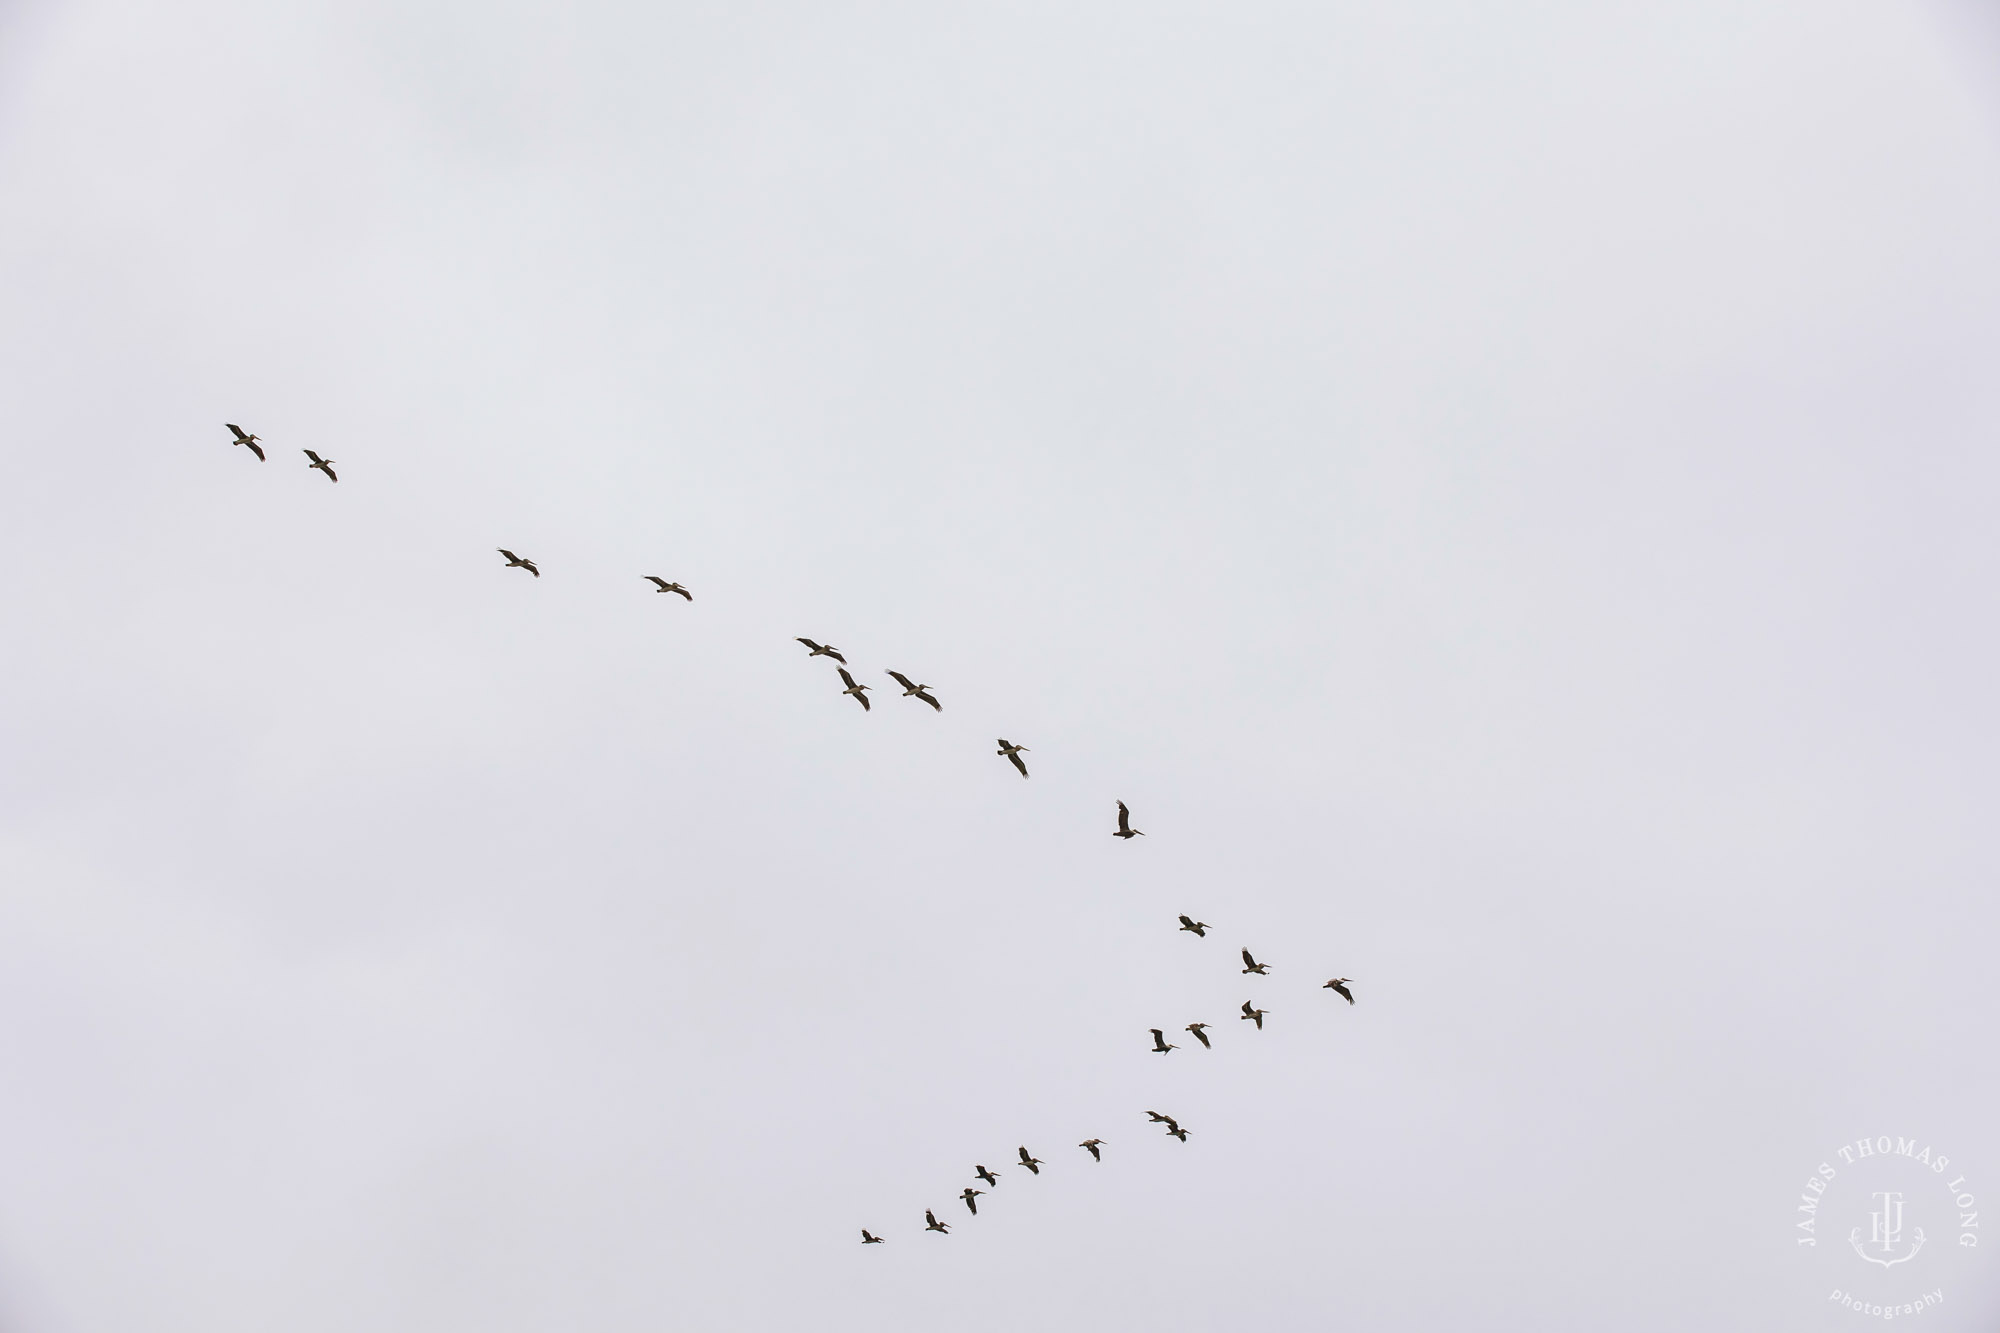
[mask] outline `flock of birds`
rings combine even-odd
[[[796,641],[808,649],[808,658],[828,658],[835,666],[843,688],[841,693],[854,699],[866,711],[872,711],[868,685],[858,682],[850,672],[848,660],[836,647],[801,636]],[[885,673],[901,688],[901,697],[914,698],[940,713],[943,706],[931,687],[894,670]],[[1022,756],[1029,748],[998,737],[996,754],[1008,761],[1024,780],[1031,775]],[[1145,834],[1132,826],[1130,809],[1123,800],[1116,801],[1116,826],[1111,835],[1125,841]],[[260,437],[230,423],[224,423],[234,436],[233,444],[246,447],[260,461],[267,461]],[[1147,1109],[1148,1123],[1164,1124],[1166,1134],[1185,1144],[1190,1134],[1173,1116]],[[505,548],[495,548],[505,559],[505,568],[521,568],[539,580],[541,572],[534,561]],[[693,595],[685,586],[654,575],[642,575],[660,593],[678,595],[692,603]],[[1242,975],[1268,976],[1269,964],[1259,963],[1247,947],[1241,949]],[[305,448],[310,469],[322,472],[332,482],[339,482],[331,460]],[[1238,1019],[1252,1022],[1261,1033],[1268,1011],[1245,999]],[[1352,977],[1335,977],[1322,984],[1353,1005]],[[1037,1177],[1044,1163],[1024,1145],[1018,1148],[1019,1165]],[[1178,929],[1204,939],[1211,926],[1181,913]],[[1182,1048],[1167,1041],[1163,1028],[1151,1028],[1152,1051],[1163,1055]],[[1205,1049],[1213,1049],[1207,1022],[1195,1021],[1184,1027]],[[988,1191],[967,1185],[958,1196],[972,1215],[978,1215],[977,1199]],[[1106,1139],[1092,1137],[1076,1145],[1100,1163]],[[952,1226],[937,1219],[934,1209],[925,1209],[925,1232],[948,1233]],[[987,1187],[998,1185],[998,1173],[977,1162],[974,1174]],[[862,1244],[882,1244],[885,1239],[863,1227]]]

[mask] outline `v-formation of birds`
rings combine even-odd
[[[856,681],[845,657],[836,647],[801,636],[796,641],[806,647],[810,658],[826,657],[834,663],[845,695],[852,698],[866,711],[872,711],[868,685]],[[885,673],[901,688],[901,697],[914,698],[940,713],[943,706],[931,687],[894,670]],[[996,754],[1009,762],[1024,780],[1030,775],[1022,756],[1029,748],[1000,737]],[[1116,802],[1116,827],[1111,835],[1127,842],[1145,834],[1132,826],[1129,808],[1121,799]],[[259,461],[267,461],[260,437],[226,422],[234,437],[232,444],[246,447]],[[1190,1134],[1174,1117],[1148,1109],[1148,1122],[1165,1124],[1167,1134],[1185,1144]],[[497,548],[507,568],[521,568],[538,580],[542,573],[534,561],[505,548]],[[675,594],[692,603],[693,594],[679,583],[654,575],[641,576],[661,594]],[[332,482],[339,482],[331,460],[305,448],[309,469],[322,472]],[[1268,1012],[1245,999],[1239,1017],[1261,1032]],[[1268,976],[1270,965],[1258,962],[1248,948],[1241,949],[1242,975]],[[1189,1022],[1183,1030],[1192,1035],[1204,1049],[1213,1049],[1207,1022]],[[1353,1005],[1352,978],[1336,977],[1322,984]],[[1181,913],[1178,929],[1204,939],[1211,926]],[[1044,1162],[1022,1145],[1018,1150],[1019,1164],[1032,1175],[1039,1175]],[[1165,1040],[1165,1029],[1151,1028],[1152,1051],[1163,1055],[1182,1048]],[[979,1212],[976,1200],[988,1191],[966,1186],[958,1197],[974,1217]],[[1101,1164],[1104,1139],[1092,1137],[1076,1145]],[[933,1209],[925,1210],[926,1232],[949,1233],[951,1226],[938,1220]],[[974,1173],[987,1187],[997,1185],[999,1174],[978,1163]],[[884,1239],[862,1228],[862,1244],[882,1244]]]

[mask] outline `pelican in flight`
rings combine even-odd
[[[1154,1042],[1153,1050],[1159,1053],[1166,1053],[1179,1047],[1164,1041],[1163,1031],[1159,1029],[1150,1029]]]
[[[996,753],[1008,759],[1020,773],[1026,779],[1029,775],[1024,762],[1019,758],[1019,754],[1026,751],[1028,747],[1015,745],[1001,737],[998,741],[1000,748]]]
[[[985,1191],[967,1187],[960,1196],[972,1214],[976,1215],[977,1209],[975,1200],[977,1196],[983,1195]]]
[[[648,575],[643,577],[657,586],[657,591],[661,593],[674,593],[683,596],[688,602],[693,600],[690,592],[677,582],[669,582],[657,576]]]
[[[1351,1005],[1355,1004],[1354,996],[1347,987],[1353,982],[1353,978],[1337,977],[1325,983],[1324,988],[1333,990],[1347,1001]]]
[[[1019,1153],[1021,1163],[1034,1174],[1039,1175],[1040,1159],[1032,1157],[1025,1146],[1020,1146]]]
[[[872,706],[863,692],[871,687],[857,683],[848,671],[844,667],[838,669],[841,678],[846,687],[842,693],[853,696],[866,711],[871,710]]]
[[[1191,1033],[1206,1048],[1212,1048],[1210,1040],[1205,1033],[1205,1028],[1209,1025],[1203,1022],[1197,1022],[1188,1024],[1185,1030]]]
[[[1101,1155],[1100,1148],[1104,1141],[1098,1138],[1093,1138],[1084,1141],[1078,1145],[1088,1151],[1095,1161],[1101,1162]]]
[[[840,652],[830,645],[821,645],[808,638],[801,637],[796,640],[810,649],[809,657],[828,656],[838,663],[846,664],[846,660]]]
[[[1240,952],[1245,966],[1241,969],[1244,974],[1268,975],[1268,964],[1257,964],[1247,947]]]
[[[533,575],[539,579],[539,571],[533,561],[518,556],[514,553],[504,548],[497,548],[499,553],[507,558],[507,567],[518,567],[526,569]]]
[[[976,1175],[989,1186],[997,1185],[997,1175],[982,1165],[976,1165]]]
[[[941,703],[927,691],[931,689],[928,685],[914,683],[906,676],[899,672],[891,671],[886,673],[903,687],[903,697],[915,697],[928,704],[935,710],[941,711]]]
[[[927,1209],[925,1214],[927,1222],[926,1230],[948,1233],[950,1229],[948,1224],[940,1223],[935,1217],[933,1211]]]
[[[232,445],[245,445],[261,461],[265,460],[265,454],[258,442],[260,437],[246,432],[237,425],[226,423],[227,427],[235,435]]]
[[[1149,1109],[1146,1114],[1151,1122],[1167,1124],[1172,1127],[1176,1122],[1173,1117]]]
[[[1136,830],[1131,827],[1128,807],[1121,799],[1117,802],[1118,814],[1118,827],[1112,836],[1127,840],[1136,836],[1144,836],[1143,831]]]
[[[1170,1136],[1175,1137],[1183,1143],[1187,1141],[1189,1132],[1177,1124],[1170,1126],[1167,1132]]]
[[[1204,937],[1208,925],[1194,920],[1186,914],[1182,914],[1178,917],[1180,924],[1179,929],[1193,933],[1200,937]]]
[[[1253,1007],[1250,1001],[1243,1002],[1241,1019],[1254,1021],[1258,1030],[1262,1030],[1263,1020],[1267,1011]]]
[[[321,471],[328,476],[329,480],[337,483],[338,479],[332,467],[333,460],[323,458],[311,449],[302,450],[310,460],[309,467]]]
[[[861,1232],[863,1238],[862,1244],[876,1244],[883,1243],[882,1238],[872,1235],[867,1229],[863,1228]]]

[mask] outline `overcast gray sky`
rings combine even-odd
[[[1887,1134],[1935,1145],[2000,1217],[1993,836],[2000,314],[2000,40],[1977,8],[1823,0],[993,4],[21,0],[0,11],[0,388],[9,444],[0,512],[0,1328],[9,1333],[309,1333],[588,1330],[1813,1329],[1858,1323],[1828,1292],[1944,1292],[1922,1328],[1992,1329],[2000,1277],[1922,1180],[1908,1197],[1932,1247],[1895,1269],[1862,1264],[1844,1239],[1871,1206],[1850,1187],[1811,1250],[1796,1243],[1801,1187],[1843,1144]],[[838,644],[877,695],[864,715],[796,635]],[[1146,1028],[1212,1022],[1216,1049],[1149,1054]],[[981,1161],[1004,1172],[974,1219],[954,1199]],[[937,686],[942,714],[893,695],[890,667]],[[993,754],[996,735],[1029,745],[1030,782]],[[228,444],[225,420],[263,436],[267,464]],[[1118,798],[1148,836],[1109,839]],[[1358,977],[1351,1010],[1318,983]]]

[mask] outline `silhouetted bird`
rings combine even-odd
[[[1159,1053],[1165,1053],[1178,1047],[1164,1041],[1163,1031],[1159,1029],[1150,1029],[1154,1042],[1153,1050]]]
[[[261,461],[265,460],[265,454],[258,442],[260,437],[243,431],[239,426],[226,423],[227,427],[237,437],[232,441],[232,445],[245,445]]]
[[[1261,1009],[1253,1008],[1251,1002],[1246,1000],[1243,1004],[1241,1019],[1254,1021],[1257,1028],[1261,1031],[1263,1020],[1267,1011]]]
[[[1169,1127],[1168,1132],[1169,1135],[1176,1138],[1185,1143],[1188,1137],[1188,1131],[1180,1127],[1176,1124]]]
[[[1156,1111],[1149,1110],[1145,1112],[1151,1122],[1164,1123],[1172,1127],[1177,1124],[1174,1118]]]
[[[967,1187],[962,1193],[961,1197],[972,1214],[976,1215],[977,1209],[975,1200],[977,1196],[983,1195],[984,1191]]]
[[[1268,975],[1268,965],[1256,963],[1249,950],[1245,948],[1240,952],[1245,965],[1241,972],[1245,974]]]
[[[1034,1174],[1039,1174],[1040,1159],[1032,1157],[1023,1145],[1019,1150],[1020,1159],[1023,1165]]]
[[[808,657],[828,656],[837,662],[845,664],[846,660],[842,654],[830,645],[821,645],[807,638],[800,637],[795,640],[811,649]]]
[[[1354,997],[1348,987],[1354,979],[1343,977],[1339,977],[1326,982],[1323,988],[1331,989],[1347,1000],[1351,1005],[1355,1003]]]
[[[990,1186],[997,1184],[997,1175],[981,1165],[976,1165],[976,1175]]]
[[[507,567],[519,567],[527,570],[539,579],[539,571],[533,561],[519,557],[512,552],[503,548],[498,548],[498,552],[507,558]]]
[[[1185,913],[1178,917],[1180,924],[1179,929],[1193,933],[1200,937],[1204,937],[1208,925],[1194,920]]]
[[[936,1219],[932,1210],[926,1210],[927,1230],[948,1233],[950,1229],[949,1225],[941,1223]]]
[[[1104,1141],[1098,1138],[1092,1138],[1077,1145],[1089,1151],[1095,1161],[1101,1162],[1101,1155],[1100,1148]]]
[[[329,480],[337,483],[338,479],[332,467],[333,460],[323,458],[311,449],[302,450],[309,459],[309,468],[319,470],[328,476]]]
[[[1026,751],[1028,747],[1014,745],[1003,737],[997,741],[1000,748],[996,753],[1008,759],[1020,773],[1026,779],[1029,775],[1024,762],[1019,758],[1019,754]]]
[[[1123,800],[1117,802],[1118,814],[1118,828],[1112,835],[1127,840],[1136,836],[1144,836],[1143,832],[1130,828],[1129,811]]]
[[[882,1238],[874,1236],[864,1228],[861,1232],[863,1238],[862,1244],[876,1244],[883,1243]]]
[[[674,593],[683,596],[688,602],[693,600],[690,592],[677,582],[669,582],[657,576],[642,576],[657,586],[657,591],[661,593]]]
[[[890,671],[886,673],[903,687],[904,697],[915,697],[932,706],[934,710],[941,711],[941,703],[928,692],[931,688],[927,685],[914,683],[900,672]]]
[[[844,667],[837,669],[842,680],[846,687],[843,693],[854,697],[866,711],[871,709],[871,705],[864,692],[871,687],[857,683],[848,671]]]
[[[1204,1030],[1208,1025],[1202,1022],[1188,1024],[1185,1030],[1194,1035],[1205,1048],[1211,1048],[1211,1043]]]

